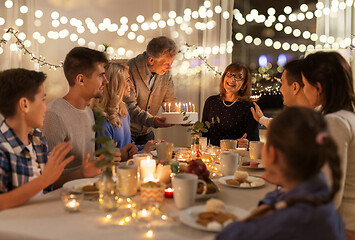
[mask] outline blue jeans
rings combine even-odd
[[[144,145],[150,140],[154,140],[155,138],[154,132],[153,131],[149,132],[150,133],[144,135],[132,136],[132,140],[134,141],[136,145]]]

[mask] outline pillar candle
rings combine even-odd
[[[141,175],[141,179],[145,182],[150,181],[154,181],[155,177],[154,176],[156,168],[156,162],[154,159],[150,159],[149,155],[146,160],[141,160],[140,165]]]

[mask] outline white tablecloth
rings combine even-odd
[[[6,210],[0,212],[0,239],[63,239],[67,240],[74,239],[76,240],[81,239],[128,239],[148,239],[145,235],[147,230],[139,225],[123,226],[103,224],[106,214],[98,210],[98,201],[84,201],[83,207],[81,211],[77,213],[70,213],[66,212],[60,199],[60,189],[32,200],[20,207]],[[206,240],[214,239],[216,234],[197,230],[184,225],[179,222],[179,212],[174,204],[173,199],[165,199],[162,207],[163,211],[175,221],[168,222],[162,226],[156,227],[153,230],[154,235],[152,239],[191,239]],[[259,200],[264,197],[266,193],[275,189],[274,185],[267,183],[262,187],[254,189],[246,189],[232,188],[219,184],[221,191],[216,197],[222,200],[228,205],[242,208],[249,211],[255,208]],[[252,175],[260,175],[264,171],[248,171]],[[204,205],[206,200],[197,200],[195,205]]]

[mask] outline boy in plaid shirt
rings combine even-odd
[[[65,159],[65,157],[72,147],[70,142],[64,142],[56,146],[49,157],[48,152],[46,139],[38,128],[43,127],[44,114],[47,108],[43,83],[46,78],[45,74],[41,72],[37,72],[24,69],[10,69],[0,73],[0,113],[4,116],[4,120],[0,122],[0,210],[17,206],[22,204],[37,194],[50,190],[50,185],[58,179],[63,171],[65,166],[73,160],[73,155]]]

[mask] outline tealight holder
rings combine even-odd
[[[61,194],[61,198],[64,205],[64,207],[66,211],[71,213],[74,212],[78,212],[82,203],[84,199],[84,194],[82,191],[70,189],[63,189]]]
[[[166,187],[165,189],[165,193],[164,194],[165,198],[173,198],[174,189],[171,187]]]
[[[147,201],[139,201],[132,210],[132,218],[135,219],[136,222],[145,223],[149,223],[154,219],[156,207],[153,202]]]
[[[165,184],[158,184],[151,182],[147,182],[149,183],[142,184],[140,189],[141,191],[141,198],[143,202],[146,201],[154,201],[159,204],[160,204],[163,202],[164,198],[165,188]]]

